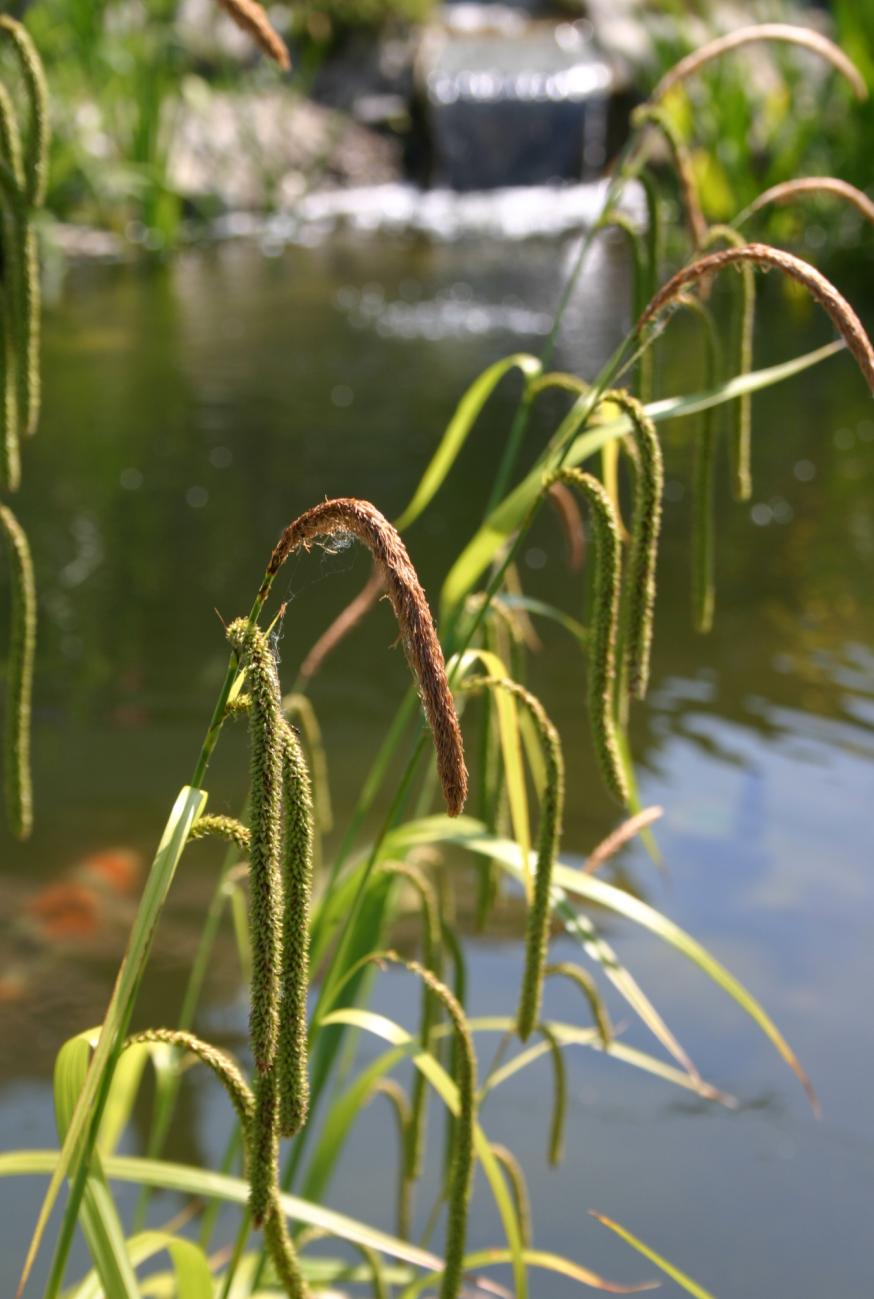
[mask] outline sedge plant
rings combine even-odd
[[[650,150],[666,133],[662,100],[711,59],[734,56],[753,40],[803,44],[860,90],[857,71],[824,38],[767,28],[682,61],[640,113],[609,187],[603,220],[586,235],[542,356],[509,356],[479,376],[464,396],[407,508],[393,525],[373,503],[351,498],[325,500],[298,514],[279,535],[249,610],[226,628],[230,661],[189,780],[176,799],[158,848],[104,1022],[63,1045],[56,1068],[59,1150],[16,1152],[0,1161],[3,1176],[43,1173],[50,1181],[24,1264],[22,1293],[61,1187],[68,1184],[45,1294],[137,1296],[137,1268],[161,1252],[171,1259],[164,1290],[184,1296],[306,1295],[352,1281],[378,1297],[393,1287],[403,1295],[535,1294],[528,1272],[540,1268],[616,1294],[650,1287],[652,1275],[626,1288],[538,1247],[522,1167],[486,1134],[489,1096],[510,1077],[547,1055],[554,1082],[547,1151],[552,1164],[561,1158],[567,1090],[564,1052],[571,1044],[598,1051],[716,1104],[728,1099],[706,1080],[589,914],[597,908],[648,928],[681,953],[740,1005],[798,1077],[815,1108],[815,1093],[790,1045],[757,999],[695,939],[638,898],[598,876],[602,864],[661,814],[638,803],[627,719],[649,685],[663,486],[659,423],[683,417],[703,446],[695,473],[694,622],[704,632],[717,614],[712,593],[716,538],[712,514],[718,443],[727,434],[735,450],[728,478],[736,496],[746,494],[748,441],[756,435],[748,398],[845,349],[874,389],[874,350],[855,312],[821,272],[792,253],[708,226],[682,166],[689,259],[671,275],[662,263],[663,198]],[[412,678],[336,849],[316,866],[327,807],[327,765],[305,691],[322,662],[382,595],[390,602]],[[560,717],[550,717],[523,680],[538,618],[550,619],[572,636],[581,654],[592,749],[621,824],[576,870],[561,862],[564,784]],[[584,378],[551,370],[556,331],[599,228],[612,222],[624,185],[642,177],[652,222],[648,235],[635,229],[635,324],[600,374]],[[523,377],[523,394],[482,520],[443,581],[436,620],[404,538],[440,490],[490,393],[513,370]],[[129,1025],[167,893],[192,841],[222,839],[227,851],[178,1022],[129,1035]],[[272,588],[288,557],[337,541],[348,536],[369,550],[375,570],[364,591],[327,633],[293,628],[303,663],[290,696],[284,695],[270,634]],[[480,892],[482,924],[503,892],[525,900],[515,1014],[471,1016],[464,949],[454,909],[461,860],[475,863],[490,883]],[[377,1095],[390,1101],[398,1132],[397,1233],[342,1215],[329,1207],[331,1182],[351,1130]],[[192,1023],[217,926],[246,879],[250,996],[248,1067],[196,1036]],[[714,276],[741,270],[739,305],[729,323],[731,374],[711,368],[703,391],[652,401],[653,367],[643,363],[674,311],[689,308],[705,331],[722,323],[707,298]],[[807,289],[837,330],[839,341],[765,370],[753,370],[748,273],[771,268]],[[227,1160],[215,1171],[173,1163],[163,1152],[181,1072],[192,1059],[205,1065],[229,1097]],[[584,569],[589,597],[582,619],[523,590],[513,561],[534,518],[556,507],[573,566]],[[240,820],[207,812],[210,761],[225,728],[237,716],[248,725],[250,761]],[[146,1158],[118,1155],[115,1146],[149,1061],[162,1084]],[[421,984],[420,1022],[412,1032],[370,1008],[379,976],[399,965]],[[563,391],[569,406],[532,466],[521,473],[518,455],[533,405],[548,387]],[[149,1193],[160,1187],[198,1200],[200,1233],[144,1229]],[[503,1239],[487,1250],[469,1239],[474,1170],[496,1206]],[[608,982],[654,1039],[653,1052],[631,1049],[618,1037],[602,1000]],[[599,1220],[693,1295],[708,1292],[625,1228],[599,1215]],[[578,989],[579,1023],[559,1022],[549,1015],[550,990],[559,979]],[[408,910],[421,918],[418,960],[394,952],[394,922]],[[126,1226],[109,1189],[116,1179],[142,1188],[138,1229]],[[70,1243],[81,1224],[94,1270],[66,1292]],[[446,1141],[429,1145],[426,1111],[431,1095],[446,1109]],[[422,1237],[421,1170],[429,1159],[440,1172]],[[217,1240],[216,1203],[237,1206],[234,1237]],[[361,1035],[381,1043],[382,1053],[359,1068],[349,1064]],[[556,928],[577,946],[576,960],[550,959]],[[483,795],[475,816],[466,809],[473,752],[485,770],[471,773]],[[631,478],[630,528],[623,523],[619,463]],[[494,1264],[510,1264],[512,1291],[482,1275]],[[490,1069],[481,1067],[482,1045],[491,1033],[501,1042]],[[355,1247],[358,1261],[324,1246],[333,1237]],[[578,612],[580,578],[570,575],[567,602]],[[681,164],[684,142],[670,125],[671,156]],[[531,846],[530,800],[538,807],[538,835]],[[635,395],[621,384],[632,368],[641,387]],[[308,719],[300,736],[287,715]],[[478,723],[488,742],[471,743]]]

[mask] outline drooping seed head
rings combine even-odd
[[[735,224],[739,225],[753,215],[769,205],[784,205],[803,197],[825,195],[842,199],[857,210],[870,223],[874,224],[874,205],[868,195],[853,185],[839,178],[823,176],[793,179],[770,187],[764,191],[735,218]]]
[[[275,62],[284,70],[290,70],[291,64],[288,49],[271,24],[267,14],[258,0],[218,0],[218,2],[238,26],[252,37],[265,54]]]
[[[5,791],[8,822],[14,835],[22,841],[30,836],[33,823],[33,797],[30,752],[33,667],[36,642],[36,589],[30,549],[26,534],[14,514],[7,506],[0,504],[0,531],[7,545],[10,560],[11,608],[6,693],[5,758]]]
[[[632,114],[632,123],[635,127],[652,126],[659,130],[669,147],[679,186],[682,203],[693,244],[696,249],[700,247],[706,234],[706,222],[702,212],[689,151],[672,121],[661,108],[648,104],[643,104]]]
[[[348,533],[367,546],[382,573],[410,665],[416,677],[436,749],[437,765],[450,817],[462,812],[468,785],[460,728],[448,683],[442,650],[421,584],[398,532],[370,502],[352,498],[339,498],[317,505],[294,520],[281,536],[271,556],[258,600],[265,599],[275,575],[290,554],[301,548],[309,549],[319,537]]]
[[[688,287],[707,277],[714,275],[726,267],[749,263],[766,268],[775,268],[805,287],[829,316],[857,363],[870,388],[874,394],[874,350],[866,332],[854,310],[830,281],[813,266],[792,254],[765,244],[752,243],[710,254],[697,259],[676,273],[652,299],[637,322],[636,333],[640,333]]]
[[[710,41],[677,62],[661,79],[650,96],[650,102],[657,103],[677,84],[686,80],[711,61],[728,52],[749,44],[765,42],[790,43],[811,51],[826,61],[846,79],[859,99],[864,100],[868,93],[864,78],[858,68],[840,48],[822,34],[811,29],[783,23],[765,23],[743,27]]]

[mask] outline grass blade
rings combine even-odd
[[[444,583],[441,599],[444,612],[457,606],[523,521],[541,491],[544,472],[550,468],[555,457],[547,453],[529,473],[492,513],[457,558]],[[780,364],[739,376],[713,389],[683,397],[675,397],[648,404],[647,414],[657,421],[688,415],[731,401],[743,394],[760,390],[784,381],[845,349],[843,341],[836,341]],[[566,466],[576,466],[616,437],[622,436],[630,430],[630,424],[624,419],[598,426],[597,431],[577,437],[564,461]],[[553,440],[553,449],[564,444],[574,425],[566,419]]]
[[[90,1156],[94,1135],[95,1106],[122,1040],[145,967],[158,918],[193,822],[205,806],[207,795],[201,790],[186,786],[180,791],[170,815],[149,874],[126,955],[118,974],[106,1017],[53,1172],[28,1249],[17,1292],[18,1297],[22,1294],[39,1248],[49,1218],[64,1178],[69,1174],[79,1183],[78,1170]],[[68,1247],[79,1208],[75,1184],[67,1205],[58,1259],[66,1237]],[[62,1257],[53,1271],[64,1267]],[[85,1135],[91,1122],[90,1134]]]
[[[714,1299],[712,1293],[706,1290],[677,1268],[613,1220],[595,1211],[590,1211],[592,1217],[618,1235],[633,1248],[655,1264],[682,1288],[698,1299]]]
[[[126,1243],[127,1253],[135,1267],[165,1250],[170,1256],[176,1284],[175,1293],[188,1299],[213,1299],[214,1289],[212,1277],[206,1257],[198,1245],[183,1238],[159,1231],[147,1231],[130,1238]],[[115,1294],[104,1289],[96,1272],[92,1271],[70,1296],[70,1299],[104,1299],[105,1294]]]
[[[495,363],[478,376],[462,397],[448,425],[433,457],[426,469],[407,507],[394,523],[399,532],[405,530],[422,514],[441,486],[452,467],[484,405],[499,382],[511,369],[518,368],[524,376],[531,377],[540,373],[542,363],[531,354],[514,354]]]

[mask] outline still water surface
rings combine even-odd
[[[740,1099],[732,1114],[584,1050],[568,1053],[571,1093],[565,1165],[547,1169],[548,1066],[524,1072],[494,1095],[483,1117],[491,1137],[513,1146],[529,1174],[538,1243],[627,1282],[651,1272],[585,1214],[594,1207],[624,1223],[726,1299],[837,1299],[870,1293],[874,1126],[869,1103],[874,1050],[867,1004],[874,968],[870,807],[874,791],[874,511],[874,411],[845,356],[798,380],[755,399],[755,500],[751,509],[720,495],[717,624],[707,640],[688,630],[689,424],[668,431],[668,485],[652,693],[633,723],[644,801],[666,808],[657,833],[667,868],[661,873],[638,844],[625,852],[615,870],[706,944],[764,1001],[812,1074],[825,1114],[815,1122],[795,1081],[751,1023],[679,956],[629,925],[607,922],[604,929],[708,1078]],[[147,858],[178,787],[188,778],[226,661],[221,624],[248,607],[268,550],[288,519],[327,494],[368,496],[391,518],[404,506],[461,391],[486,364],[511,351],[541,347],[570,245],[435,245],[336,237],[318,248],[260,251],[234,242],[181,256],[171,269],[74,269],[46,319],[46,409],[40,436],[28,449],[20,511],[33,540],[42,601],[35,743],[38,830],[26,847],[2,843],[4,924],[0,1052],[0,1143],[4,1149],[54,1144],[49,1073],[59,1042],[101,1017],[134,903],[113,892],[96,933],[40,948],[22,919],[36,894],[108,848]],[[314,685],[341,826],[406,681],[384,606],[342,647]],[[546,626],[531,680],[564,730],[569,772],[566,855],[584,855],[614,823],[596,778],[583,717],[580,663],[559,632]],[[412,554],[434,598],[454,553],[476,525],[517,395],[510,380],[490,404],[450,483],[408,537]],[[178,875],[138,1015],[142,1023],[172,1023],[216,864],[200,849]],[[353,550],[300,561],[282,578],[289,607],[280,651],[288,684],[311,641],[367,578],[367,557]],[[599,249],[561,341],[559,364],[590,376],[622,331],[628,277],[616,249]],[[394,1155],[389,1118],[374,1107],[355,1131],[330,1203],[385,1227],[393,1225]],[[795,301],[783,303],[773,277],[766,282],[756,361],[764,365],[822,341],[828,330]],[[224,1108],[196,1070],[184,1088],[175,1157],[215,1163],[221,1150]],[[509,1011],[518,973],[519,947],[496,939],[472,945],[473,1013]],[[229,936],[213,961],[200,1029],[232,1044],[244,1028],[245,1006]],[[531,592],[579,613],[580,589],[558,561],[554,524],[544,518],[523,551],[522,574]],[[22,1181],[2,1188],[0,1294],[11,1294],[41,1188]],[[236,808],[245,761],[243,736],[228,735],[210,777],[212,810]],[[660,364],[661,395],[697,386],[695,338],[687,334]],[[417,995],[404,979],[381,979],[378,1006],[414,1025]],[[501,1243],[486,1193],[476,1200],[471,1246]],[[556,1018],[580,1018],[577,1000],[555,988],[548,1005]],[[545,405],[529,435],[532,456],[561,408]],[[562,1299],[571,1285],[540,1279],[537,1299]],[[627,1040],[650,1049],[644,1032],[629,1024]],[[127,1145],[139,1149],[146,1113]]]

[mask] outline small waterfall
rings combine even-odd
[[[602,170],[607,156],[608,114],[615,79],[610,65],[594,48],[591,24],[585,21],[555,23],[500,4],[462,4],[444,7],[439,21],[425,37],[418,62],[420,88],[425,104],[431,153],[431,184],[459,191],[487,190],[511,186],[538,185],[593,178]]]

